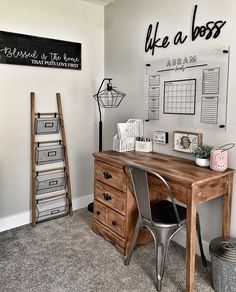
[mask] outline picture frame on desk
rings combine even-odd
[[[176,151],[180,152],[189,153],[189,154],[193,153],[197,146],[202,144],[203,137],[202,133],[198,133],[181,131],[174,131],[173,134],[173,150]]]

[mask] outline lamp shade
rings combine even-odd
[[[125,94],[118,90],[114,89],[114,87],[112,87],[111,80],[113,79],[109,78],[104,78],[97,93],[94,95],[93,96],[100,106],[104,108],[115,108],[119,106],[125,95]],[[102,89],[104,82],[107,82],[106,87],[105,89]]]

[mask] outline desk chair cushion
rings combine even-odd
[[[169,224],[178,224],[175,212],[173,207],[173,203],[169,201],[165,200],[164,200],[157,203],[152,204],[151,206],[151,210],[152,220],[154,223]],[[186,220],[186,208],[176,204],[177,209],[180,219],[180,221],[182,221]]]

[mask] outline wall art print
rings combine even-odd
[[[78,43],[66,41],[52,39],[33,36],[15,33],[0,31],[0,63],[8,64],[21,65],[32,66],[47,67],[65,69],[81,70],[81,43]]]
[[[193,152],[197,147],[198,145],[202,144],[202,133],[183,132],[181,131],[174,131],[173,134],[173,150],[188,153],[193,153]]]

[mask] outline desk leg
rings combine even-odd
[[[186,245],[186,292],[193,292],[195,287],[195,256],[196,242],[195,244],[196,236],[196,205],[197,189],[193,187],[192,191],[193,192],[188,194],[187,216],[187,224]]]
[[[230,236],[230,232],[231,214],[232,194],[232,188],[233,178],[233,174],[229,174],[228,177],[228,192],[223,197],[223,207],[222,230],[222,236],[224,237],[228,237]]]

